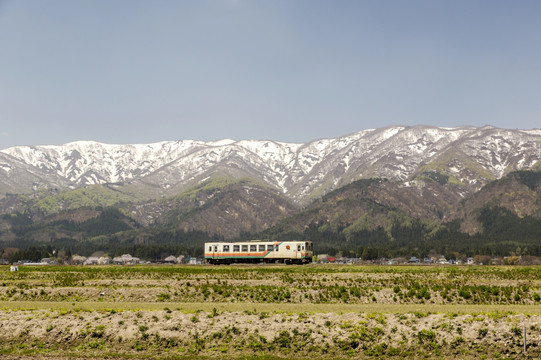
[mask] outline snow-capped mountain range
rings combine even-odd
[[[510,171],[532,168],[541,158],[541,130],[513,130],[490,127],[473,127],[441,128],[425,126],[394,126],[385,128],[365,130],[344,137],[317,140],[309,143],[288,143],[275,141],[225,140],[210,142],[185,140],[133,145],[114,145],[88,141],[78,141],[59,146],[21,146],[0,150],[0,191],[22,193],[50,187],[62,189],[75,188],[93,184],[115,183],[119,186],[138,186],[153,190],[155,194],[165,195],[172,194],[201,181],[213,177],[253,178],[277,188],[292,200],[301,203],[357,179],[379,177],[402,181],[405,186],[415,186],[419,176],[430,171],[449,176],[450,182],[466,192],[476,191],[488,181],[498,179]]]

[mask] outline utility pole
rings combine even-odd
[[[524,353],[526,353],[527,349],[527,341],[526,330],[526,326],[524,326],[523,329],[523,335],[524,349]]]

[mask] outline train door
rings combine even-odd
[[[218,251],[218,246],[216,245],[210,244],[208,248],[209,254],[211,258],[211,263],[215,263],[214,262],[216,259],[216,254]]]

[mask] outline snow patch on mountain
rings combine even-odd
[[[12,167],[8,164],[6,164],[0,163],[0,169],[1,169],[7,173],[9,173],[11,171]]]
[[[381,177],[405,181],[414,178],[419,170],[430,165],[455,177],[468,186],[478,187],[490,180],[501,177],[509,171],[528,168],[541,158],[541,130],[509,130],[490,127],[477,128],[473,127],[441,128],[426,126],[394,126],[380,129],[370,129],[333,139],[321,139],[307,143],[290,143],[267,140],[236,140],[227,139],[208,142],[191,140],[167,141],[148,144],[105,144],[92,141],[78,141],[59,146],[24,146],[8,148],[0,151],[29,166],[36,176],[60,177],[76,187],[92,184],[141,182],[164,189],[176,189],[199,179],[209,178],[215,173],[258,178],[280,189],[294,200],[301,201],[315,194],[322,194],[355,179],[366,177]],[[14,164],[0,164],[8,176]]]

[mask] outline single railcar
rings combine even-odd
[[[298,264],[305,264],[312,261],[313,253],[313,245],[311,241],[264,241],[255,240],[243,242],[208,242],[204,244],[205,248],[204,255],[207,262],[211,264],[250,263],[275,263]]]

